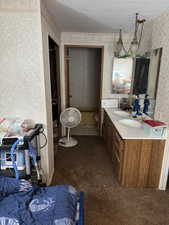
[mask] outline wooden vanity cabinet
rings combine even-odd
[[[123,148],[124,143],[122,142],[124,142],[121,138],[107,114],[105,112],[104,119],[102,130],[103,137],[106,143],[107,150],[112,161],[113,165],[114,175],[118,178],[116,179],[121,180],[122,171],[123,159],[123,152],[124,146]]]
[[[158,188],[159,184],[160,177],[164,150],[165,140],[155,139],[122,139],[106,112],[104,112],[103,130],[103,137],[106,143],[107,149],[112,161],[114,174],[117,178],[120,184],[129,187],[138,187],[143,188],[145,187]]]

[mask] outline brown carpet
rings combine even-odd
[[[80,143],[74,148],[65,150],[61,149],[57,153],[55,159],[55,172],[52,184],[54,185],[61,184],[65,184],[72,185],[79,190],[85,192],[85,225],[169,225],[169,192],[149,189],[135,189],[120,187],[116,181],[113,175],[112,165],[108,155],[107,155],[104,143],[102,139],[98,137],[88,136],[77,137]]]

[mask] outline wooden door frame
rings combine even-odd
[[[104,53],[104,46],[102,45],[64,45],[64,59],[65,77],[65,106],[68,107],[69,107],[69,89],[70,91],[69,84],[69,57],[68,52],[69,48],[88,48],[97,49],[101,49],[101,57],[100,74],[100,81],[99,85],[100,87],[98,107],[99,117],[99,135],[101,135],[101,131],[102,121],[101,122],[102,115],[101,117],[102,111],[101,105],[102,95],[103,71]]]

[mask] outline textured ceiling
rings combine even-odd
[[[169,10],[169,0],[107,0],[102,1],[100,0],[45,0],[48,9],[53,16],[56,22],[62,31],[85,32],[109,32],[116,31],[120,28],[127,32],[133,30],[134,25],[135,13],[137,12],[144,17],[147,21],[152,19],[157,16],[166,11]]]

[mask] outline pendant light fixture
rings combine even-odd
[[[134,56],[136,55],[140,45],[143,31],[143,27],[146,20],[144,19],[139,19],[138,16],[140,14],[136,13],[135,22],[135,29],[133,38],[130,44],[129,50],[127,51],[124,46],[122,38],[122,31],[120,28],[119,37],[119,38],[117,42],[116,41],[116,45],[115,56],[117,57]],[[140,36],[138,40],[138,31],[140,26],[141,27]]]

